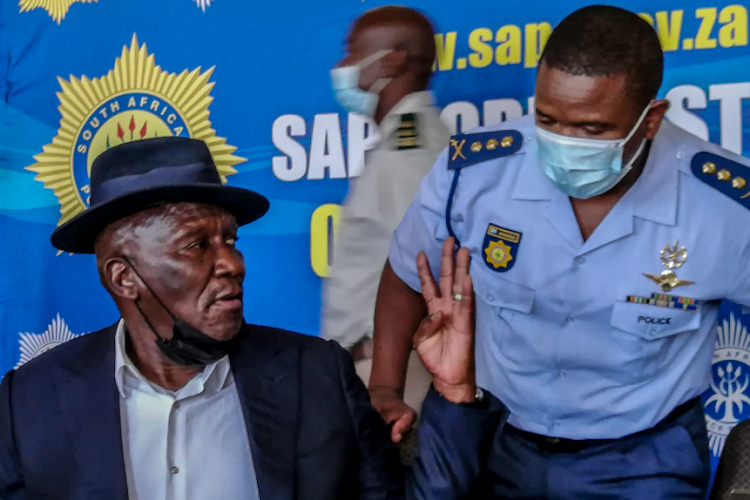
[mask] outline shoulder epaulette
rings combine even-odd
[[[448,164],[448,170],[458,170],[479,163],[515,154],[519,151],[523,143],[523,137],[520,132],[513,130],[496,131],[476,133],[460,134],[452,137],[450,141]]]
[[[409,113],[400,115],[400,124],[396,132],[397,136],[396,138],[397,150],[405,150],[416,149],[421,147],[418,128],[418,119],[416,113]]]
[[[699,152],[693,158],[691,164],[691,170],[697,178],[749,209],[750,209],[750,168],[746,165],[740,163],[709,152]]]

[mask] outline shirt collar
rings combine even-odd
[[[127,378],[138,384],[147,384],[156,392],[167,394],[177,395],[190,386],[194,386],[191,392],[212,394],[218,392],[233,380],[231,374],[231,367],[227,356],[215,362],[208,365],[185,386],[177,391],[170,391],[147,380],[140,372],[129,357],[126,350],[126,330],[124,319],[121,319],[117,327],[115,338],[115,382],[121,398],[125,399],[131,394],[133,385],[126,383]]]
[[[435,103],[434,94],[430,91],[420,91],[408,95],[401,99],[388,113],[381,123],[379,127],[381,137],[387,137],[398,128],[401,122],[400,115],[411,113],[417,113],[426,108],[434,107]]]
[[[676,222],[678,201],[679,161],[686,161],[687,154],[679,149],[680,144],[674,140],[673,125],[664,122],[652,143],[647,161],[642,174],[626,195],[633,203],[634,215],[640,218],[667,225],[674,226]],[[552,200],[561,199],[565,197],[547,177],[543,172],[538,162],[533,143],[536,138],[528,131],[524,140],[529,144],[524,146],[524,156],[519,174],[514,185],[512,198],[522,200]]]

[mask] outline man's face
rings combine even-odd
[[[245,274],[244,259],[235,246],[237,238],[237,225],[233,216],[221,208],[207,205],[190,203],[180,203],[167,206],[164,215],[137,229],[133,242],[131,259],[141,277],[175,315],[215,339],[224,340],[231,338],[239,332],[243,321],[243,306],[242,285]],[[139,289],[139,296],[149,312],[159,310],[158,303],[147,290]]]
[[[354,26],[346,41],[344,48],[345,52],[344,56],[334,67],[352,66],[381,50],[391,49],[388,43],[393,37],[392,28],[385,26],[368,26],[358,21]],[[381,76],[382,58],[361,69],[359,83],[360,90],[369,90]]]
[[[572,75],[560,70],[549,68],[542,63],[537,76],[535,98],[537,125],[544,129],[560,135],[583,138],[602,139],[623,139],[628,135],[637,122],[644,108],[634,100],[626,89],[627,78],[624,74],[596,77]],[[629,158],[635,153],[643,139],[652,139],[658,130],[666,105],[661,109],[652,109],[633,137],[625,146],[624,157]]]

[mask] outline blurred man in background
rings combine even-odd
[[[377,148],[367,153],[363,175],[351,182],[335,244],[331,276],[324,282],[322,332],[325,338],[336,340],[353,354],[360,375],[367,384],[371,363],[374,313],[378,284],[393,233],[413,199],[422,180],[448,142],[449,132],[441,122],[432,93],[427,90],[435,57],[434,27],[424,15],[408,7],[388,6],[369,11],[355,21],[347,39],[345,56],[332,71],[332,82],[337,100],[348,111],[372,117],[379,126],[380,142]],[[414,420],[414,412],[400,400],[403,396],[411,407],[418,409],[430,384],[430,377],[415,354],[404,353],[403,366],[408,366],[405,389],[395,397],[380,398],[381,388],[370,387],[372,398],[394,406],[392,415],[408,413],[409,417],[397,423],[387,411],[382,415],[393,428],[394,441],[400,441],[407,421]]]

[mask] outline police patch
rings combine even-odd
[[[520,244],[522,233],[510,230],[493,224],[489,224],[484,240],[483,251],[485,255],[485,262],[488,268],[497,272],[505,272],[511,269],[515,264],[518,248]]]

